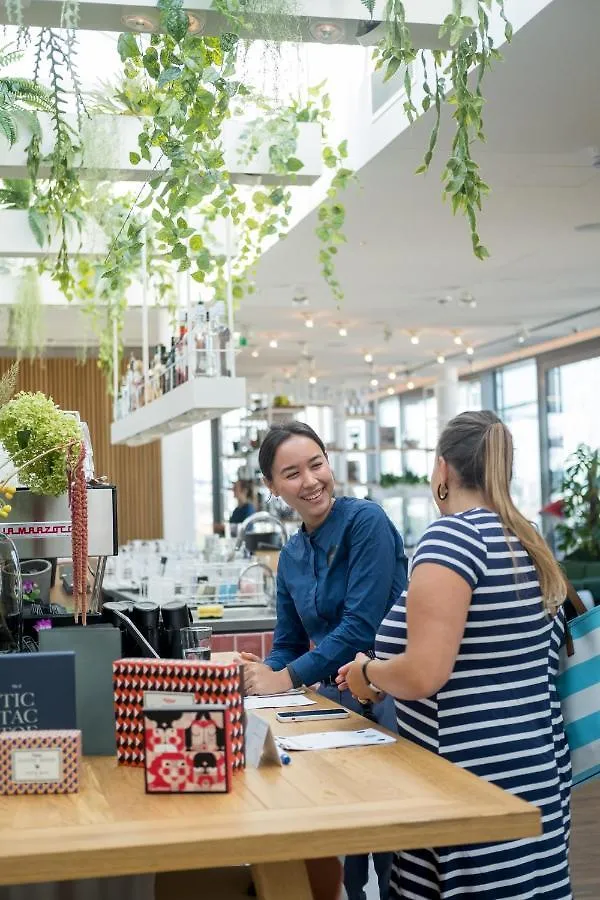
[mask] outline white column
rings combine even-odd
[[[196,540],[194,476],[193,429],[187,428],[161,439],[162,500],[163,516],[163,538],[172,543],[182,543]]]
[[[444,365],[441,376],[438,380],[435,386],[435,393],[437,404],[438,436],[442,432],[447,423],[456,415],[460,412],[459,403],[459,391],[458,370],[456,367]]]

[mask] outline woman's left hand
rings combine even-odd
[[[354,661],[341,667],[336,681],[341,691],[343,685],[350,690],[353,696],[359,700],[376,702],[381,696],[372,691],[366,684],[362,669],[364,663],[369,661],[370,657],[363,653],[358,653]]]
[[[275,672],[268,666],[259,662],[244,662],[244,683],[246,695],[258,695],[279,693],[289,690],[292,686],[291,678],[286,668],[281,671]]]

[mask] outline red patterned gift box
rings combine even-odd
[[[145,733],[145,767],[146,789],[147,793],[225,793],[231,790],[232,761],[231,754],[231,727],[230,710],[221,705],[187,705],[183,707],[148,707],[148,698],[162,696],[159,694],[147,694],[144,709]]]
[[[218,704],[226,706],[230,710],[232,739],[231,744],[233,768],[237,770],[244,767],[244,710],[242,672],[241,665],[226,664],[189,660],[139,659],[120,659],[113,663],[113,680],[116,726],[117,756],[119,763],[135,766],[144,766],[144,727],[143,712],[144,692],[167,692],[192,694],[196,704]]]
[[[49,794],[76,793],[79,786],[79,769],[81,753],[81,732],[77,730],[32,730],[30,731],[7,731],[0,733],[0,795]]]

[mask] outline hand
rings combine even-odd
[[[270,667],[260,662],[251,661],[244,663],[244,682],[246,695],[258,695],[280,693],[289,690],[292,686],[291,678],[287,669],[275,673]]]
[[[243,663],[246,662],[253,662],[262,663],[262,658],[254,654],[245,651],[241,651],[235,661]]]
[[[336,682],[340,690],[347,688],[357,700],[376,702],[381,698],[381,693],[372,691],[367,685],[362,670],[364,663],[369,661],[370,657],[363,653],[358,653],[353,662],[340,667],[338,676]],[[344,683],[345,688],[339,686]]]

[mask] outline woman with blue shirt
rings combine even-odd
[[[277,618],[272,649],[263,663],[253,654],[242,653],[247,694],[268,694],[319,682],[322,694],[395,730],[393,706],[387,701],[361,707],[348,691],[339,692],[335,680],[339,667],[353,660],[357,652],[372,653],[379,624],[406,587],[406,561],[401,537],[383,510],[376,503],[347,497],[334,498],[334,480],[322,439],[307,425],[298,421],[271,427],[260,448],[259,464],[269,490],[298,512],[304,524],[281,551],[277,576]],[[363,900],[368,874],[368,856],[346,858],[344,881],[349,900]],[[382,900],[386,899],[391,861],[390,854],[374,854]]]

